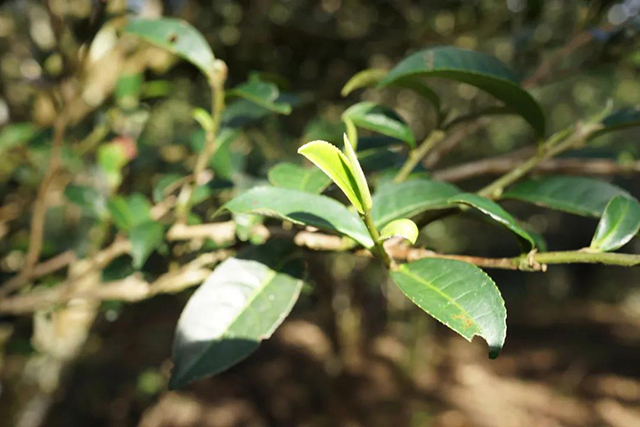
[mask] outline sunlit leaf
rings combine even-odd
[[[350,161],[345,154],[333,145],[325,141],[312,141],[299,148],[298,153],[301,154],[313,163],[325,173],[344,193],[356,209],[361,213],[369,210],[371,201],[370,194],[368,196],[368,187],[364,188],[360,187]],[[370,203],[366,207],[365,203]]]
[[[355,90],[362,88],[376,85],[387,73],[387,71],[380,69],[367,69],[357,73],[352,77],[349,80],[344,86],[341,91],[341,95],[345,97]]]
[[[215,59],[212,51],[209,45],[201,33],[188,23],[182,20],[171,18],[161,18],[159,19],[137,19],[133,20],[125,27],[124,31],[137,36],[176,55],[181,57],[199,68],[205,75],[209,76],[213,69]]]
[[[250,190],[236,197],[224,205],[221,210],[226,209],[233,213],[252,213],[280,219],[285,219],[299,225],[307,225],[348,236],[366,248],[372,248],[373,242],[370,235],[361,219],[336,200],[327,197],[289,189],[270,187],[255,187]]]
[[[172,358],[174,365],[169,384],[170,389],[180,388],[193,381],[214,375],[227,369],[244,359],[257,349],[261,341],[269,338],[293,308],[302,287],[302,264],[300,260],[291,258],[281,250],[275,249],[271,246],[254,248],[249,252],[229,259],[220,264],[191,297],[182,313],[178,322],[173,347]]]
[[[402,265],[395,271],[390,272],[393,280],[410,300],[433,317],[470,341],[476,335],[481,336],[489,345],[489,355],[493,358],[497,357],[503,347],[506,336],[506,312],[504,302],[497,287],[489,276],[476,266],[456,260],[438,259],[424,259]]]
[[[616,196],[610,200],[606,207],[598,225],[590,246],[593,249],[599,251],[613,251],[618,249],[627,243],[637,234],[640,229],[640,205],[636,199],[623,196]]]
[[[411,219],[400,219],[391,222],[380,230],[380,239],[385,240],[395,237],[402,237],[415,245],[419,232],[417,225]]]
[[[449,79],[472,85],[492,95],[517,111],[535,130],[540,135],[544,134],[545,126],[545,120],[542,111],[537,103],[526,90],[521,87],[517,76],[505,65],[494,57],[478,52],[462,49],[455,47],[448,46],[429,48],[415,53],[404,59],[390,71],[388,75],[381,81],[380,86],[386,86],[396,84],[401,81],[411,81],[421,77],[437,77]]]
[[[366,129],[388,136],[402,140],[412,147],[415,147],[415,139],[411,130],[407,124],[392,110],[386,107],[381,106],[371,102],[362,102],[349,107],[343,114],[343,120],[349,119],[357,126]]]

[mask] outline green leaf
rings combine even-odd
[[[428,210],[443,209],[451,206],[449,199],[462,191],[450,184],[423,179],[417,179],[398,183],[392,183],[382,186],[373,196],[373,206],[371,214],[375,225],[380,228],[394,220],[406,217],[410,218]]]
[[[374,245],[369,233],[361,219],[336,200],[327,197],[289,189],[270,187],[256,187],[236,197],[224,205],[221,209],[226,209],[233,213],[252,213],[287,220],[299,225],[308,225],[348,236],[368,249]]]
[[[39,129],[30,123],[16,123],[14,124],[9,124],[3,127],[0,131],[0,154],[17,146],[25,144],[35,136]]]
[[[590,135],[589,140],[607,133],[628,128],[640,126],[640,107],[623,109],[613,113],[602,120],[602,124],[604,128],[597,131]]]
[[[151,205],[145,196],[138,193],[134,193],[128,197],[127,202],[128,207],[131,213],[132,222],[132,226],[136,226],[144,222],[151,220]]]
[[[127,199],[118,195],[114,197],[107,202],[108,209],[117,228],[123,231],[128,231],[132,228],[151,219],[150,209],[152,207],[145,197],[140,194],[133,194]]]
[[[545,120],[541,108],[529,93],[521,87],[517,76],[505,65],[494,57],[478,52],[452,47],[435,47],[420,51],[402,60],[380,83],[382,87],[392,85],[402,81],[414,81],[418,77],[437,77],[449,79],[472,85],[489,93],[514,109],[532,126],[539,135],[545,134]]]
[[[255,248],[249,253],[229,259],[220,264],[190,298],[179,319],[173,345],[172,358],[174,365],[169,384],[170,389],[180,388],[193,381],[217,374],[231,367],[247,357],[257,349],[261,341],[269,338],[293,308],[302,287],[302,262],[298,259],[292,259],[269,246]]]
[[[478,335],[485,339],[489,346],[491,359],[497,357],[503,347],[506,336],[506,312],[504,302],[497,287],[489,276],[476,266],[456,260],[438,259],[423,259],[410,263],[401,265],[398,270],[391,272],[392,279],[409,299],[433,317],[470,341],[474,336]]]
[[[152,196],[154,202],[158,203],[163,200],[166,196],[166,191],[172,186],[174,186],[174,189],[177,189],[176,183],[183,180],[185,178],[178,174],[168,174],[161,177],[158,182],[153,189]]]
[[[488,199],[476,194],[468,193],[462,193],[449,199],[450,203],[467,205],[472,207],[494,220],[525,240],[530,243],[532,249],[536,246],[534,238],[518,224],[514,217],[506,211],[498,204]]]
[[[616,196],[610,200],[605,209],[594,236],[591,243],[590,248],[599,251],[613,251],[618,249],[627,243],[637,234],[640,229],[640,205],[637,200],[623,196]]]
[[[72,202],[81,208],[84,213],[91,217],[99,219],[105,218],[108,213],[106,201],[106,197],[93,187],[75,185],[71,184],[66,187],[64,191],[65,196]]]
[[[503,194],[502,198],[519,200],[545,207],[584,216],[600,217],[610,199],[619,195],[631,198],[630,194],[624,190],[609,183],[586,177],[558,176],[550,176],[523,181],[511,187]]]
[[[209,76],[213,70],[215,58],[209,45],[201,33],[188,23],[182,20],[170,18],[161,18],[159,19],[137,19],[133,20],[125,27],[124,31],[137,36],[182,58],[199,68],[205,75]]]
[[[133,267],[139,270],[143,266],[150,254],[162,244],[164,236],[164,230],[162,225],[154,221],[147,221],[133,227],[129,233],[129,238],[131,242],[131,253],[133,260]]]
[[[362,88],[376,85],[388,72],[386,70],[378,69],[367,69],[357,73],[352,77],[349,80],[344,86],[341,91],[341,95],[345,97],[355,90]]]
[[[266,109],[280,114],[289,115],[292,109],[290,104],[284,102],[278,101],[279,95],[279,89],[275,84],[263,82],[254,78],[248,82],[242,84],[227,92],[227,96],[237,96],[254,103]]]
[[[202,108],[195,108],[192,112],[192,116],[197,123],[201,126],[203,130],[208,131],[214,128],[214,122],[212,117],[210,113]]]
[[[268,172],[268,178],[270,183],[276,187],[287,188],[317,194],[322,193],[331,182],[330,178],[325,175],[323,171],[317,168],[306,168],[292,163],[282,162],[271,168]]]
[[[301,154],[313,163],[335,182],[344,193],[356,209],[361,213],[368,212],[371,207],[371,197],[369,193],[368,186],[363,187],[359,185],[359,178],[356,178],[357,171],[354,171],[350,160],[335,146],[325,141],[311,141],[299,148],[298,153]],[[363,173],[360,169],[359,173]]]
[[[415,149],[415,139],[410,128],[393,110],[376,104],[371,102],[362,102],[352,106],[345,111],[342,116],[344,121],[351,120],[356,126],[383,134],[404,141]]]
[[[417,225],[411,219],[401,219],[390,222],[380,231],[380,239],[385,240],[395,237],[402,237],[415,245],[419,232]]]
[[[118,106],[125,109],[132,109],[138,106],[142,85],[144,81],[144,76],[141,74],[125,74],[118,78],[116,85],[115,93],[114,93]]]
[[[347,158],[356,181],[357,191],[365,211],[367,213],[371,210],[372,204],[372,199],[369,187],[365,176],[356,154],[355,149],[346,134],[344,136],[344,151]]]

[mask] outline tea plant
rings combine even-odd
[[[389,278],[415,305],[468,340],[480,335],[489,345],[489,357],[498,357],[506,338],[506,308],[498,288],[481,267],[544,272],[549,264],[594,263],[627,266],[640,264],[640,255],[615,253],[640,230],[640,206],[632,194],[607,182],[580,176],[554,175],[530,178],[530,174],[547,161],[571,150],[580,150],[605,133],[640,124],[640,111],[629,109],[612,112],[609,105],[601,113],[561,130],[548,131],[542,109],[513,72],[497,59],[482,53],[448,46],[426,48],[403,59],[389,71],[373,69],[358,73],[342,88],[344,97],[366,86],[381,91],[401,89],[415,92],[433,106],[436,126],[420,142],[402,117],[387,106],[367,101],[350,106],[342,115],[345,133],[341,141],[307,140],[298,150],[306,164],[281,162],[267,172],[269,184],[233,179],[239,160],[232,147],[256,121],[273,114],[288,115],[301,99],[280,89],[275,83],[259,73],[232,89],[226,89],[227,66],[215,57],[204,37],[188,24],[174,19],[132,20],[119,31],[128,44],[136,40],[160,48],[194,65],[204,76],[211,90],[211,108],[194,110],[192,116],[202,129],[193,143],[195,161],[185,163],[189,170],[166,174],[156,182],[151,195],[125,194],[122,186],[128,163],[136,156],[135,141],[125,137],[104,143],[104,129],[99,127],[81,143],[66,147],[65,132],[76,121],[78,99],[65,98],[54,127],[48,165],[33,210],[28,248],[21,270],[1,287],[0,313],[11,314],[73,310],[69,301],[140,300],[162,293],[172,293],[202,283],[188,301],[177,325],[170,388],[180,388],[192,381],[219,373],[247,357],[269,338],[291,311],[305,283],[304,251],[345,252],[374,257],[387,270]],[[486,186],[470,193],[442,180],[443,175],[468,178],[480,173],[493,159],[455,166],[439,174],[429,174],[436,162],[495,115],[518,115],[528,124],[537,142],[526,159],[512,158],[507,172]],[[41,262],[47,201],[53,178],[78,167],[64,162],[63,150],[73,150],[78,157],[92,151],[104,182],[87,183],[69,177],[61,183],[66,200],[79,208],[96,237],[84,260],[76,261],[76,251],[64,251]],[[437,253],[415,246],[421,228],[429,222],[453,214],[479,215],[509,231],[521,244],[521,252],[509,258],[485,258]],[[509,198],[572,214],[600,218],[589,247],[568,251],[547,251],[543,238],[527,228],[498,203]],[[500,102],[455,117],[431,87],[444,79],[473,86]],[[114,90],[118,104],[110,111],[113,118],[140,115],[141,69],[136,73],[120,75]],[[53,287],[24,287],[68,266],[68,277]],[[160,274],[144,270],[148,258],[159,253],[172,267]],[[109,278],[109,266],[128,253],[132,261],[126,273]],[[15,128],[3,132],[2,140],[18,145],[34,138]],[[335,187],[345,196],[340,200],[320,194]],[[205,216],[197,206],[206,202],[216,209]],[[371,153],[384,161],[382,167],[371,164]],[[177,242],[188,242],[177,251],[169,247]],[[88,326],[97,309],[91,305]]]

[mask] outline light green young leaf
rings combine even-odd
[[[482,53],[448,46],[425,49],[407,57],[394,67],[380,83],[381,87],[397,84],[402,81],[414,81],[419,77],[437,77],[449,79],[472,85],[489,93],[514,109],[532,126],[539,135],[543,135],[545,130],[545,120],[541,108],[529,93],[520,85],[518,77],[505,65],[496,58]]]
[[[352,146],[354,150],[358,150],[358,145],[359,141],[357,129],[355,125],[352,120],[348,118],[344,118],[344,122],[346,130],[346,133],[349,140],[352,144]]]
[[[399,139],[407,143],[410,147],[415,148],[415,139],[411,130],[407,124],[391,109],[381,106],[371,102],[362,102],[352,106],[345,111],[342,116],[343,121],[350,120],[357,126],[366,129],[388,136]]]
[[[303,266],[300,260],[291,258],[288,253],[272,245],[266,245],[253,248],[249,251],[227,260],[220,264],[190,298],[179,319],[173,345],[172,358],[174,365],[169,384],[170,389],[180,388],[193,381],[220,373],[246,358],[258,348],[261,341],[269,338],[290,312],[298,297],[303,284],[302,277]]]
[[[137,36],[182,58],[199,68],[205,75],[209,76],[213,70],[215,58],[209,45],[201,33],[185,21],[171,18],[162,18],[158,19],[137,19],[133,20],[125,27],[124,31]]]
[[[442,259],[424,259],[402,265],[395,271],[391,272],[392,279],[409,299],[433,317],[470,341],[474,336],[478,335],[485,339],[489,346],[491,359],[497,357],[503,347],[506,336],[506,309],[499,291],[492,279],[478,267],[461,261]]]
[[[344,193],[355,208],[362,214],[367,211],[371,206],[365,207],[365,203],[367,200],[367,195],[360,192],[366,190],[368,194],[368,187],[362,188],[359,185],[349,159],[336,147],[325,141],[318,140],[310,142],[299,148],[298,153],[301,154],[313,163],[332,179],[332,180]],[[368,199],[370,202],[370,194]]]
[[[341,95],[345,97],[355,90],[366,87],[376,85],[387,74],[387,70],[377,69],[367,69],[357,73],[349,79],[349,80],[344,86],[341,91]]]
[[[640,229],[640,205],[636,199],[623,196],[616,196],[610,200],[605,209],[601,219],[598,225],[590,246],[591,249],[599,251],[613,251],[618,249],[627,243],[637,234]]]
[[[214,126],[213,118],[211,117],[210,113],[202,108],[195,108],[192,112],[192,116],[197,123],[206,131],[210,131]]]
[[[610,199],[619,195],[631,198],[630,194],[624,190],[612,184],[592,178],[567,176],[548,176],[546,177],[529,179],[519,183],[507,189],[501,198],[520,200],[549,208],[585,216],[600,217]]]
[[[276,187],[287,188],[317,194],[322,193],[331,182],[330,178],[321,170],[317,168],[307,168],[291,163],[283,162],[277,164],[269,170],[267,174],[270,183]]]
[[[419,232],[417,225],[411,219],[400,219],[391,222],[381,229],[380,237],[383,241],[395,237],[402,237],[415,245]]]
[[[369,250],[374,243],[365,225],[357,215],[351,212],[343,205],[337,201],[328,197],[289,189],[270,187],[255,187],[250,190],[239,195],[224,205],[219,212],[225,209],[233,213],[251,213],[281,219],[285,219],[299,225],[307,225],[348,236]]]
[[[344,151],[351,167],[351,169],[355,178],[356,184],[362,203],[365,213],[368,213],[372,207],[372,199],[366,178],[356,155],[355,148],[351,143],[346,134],[343,135],[344,143]]]
[[[455,204],[461,204],[473,207],[508,229],[525,240],[530,244],[532,249],[536,246],[534,238],[518,224],[514,217],[506,211],[499,205],[493,201],[476,194],[468,193],[462,193],[448,200]]]
[[[143,266],[150,254],[162,244],[164,236],[164,229],[162,225],[154,221],[148,221],[137,225],[130,230],[129,234],[129,238],[131,242],[131,255],[133,259],[133,267],[139,270]]]

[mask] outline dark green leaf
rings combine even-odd
[[[513,232],[531,244],[531,248],[534,248],[536,244],[534,238],[525,230],[519,225],[513,216],[506,211],[498,204],[488,199],[476,194],[468,193],[463,193],[449,199],[450,203],[467,205],[472,207],[483,213]]]
[[[64,193],[67,198],[82,209],[85,214],[98,219],[104,218],[108,213],[106,201],[106,197],[93,187],[74,185],[68,185],[65,189]]]
[[[148,221],[137,225],[132,228],[129,233],[129,238],[131,242],[131,253],[133,260],[133,267],[139,269],[143,266],[150,254],[162,244],[164,236],[164,230],[162,225],[154,221]]]
[[[601,219],[598,225],[590,246],[593,249],[599,251],[613,251],[618,249],[627,243],[637,234],[640,229],[640,205],[637,200],[623,196],[616,196],[610,200],[605,209]]]
[[[474,336],[479,335],[489,344],[491,358],[497,357],[503,346],[506,336],[506,312],[504,302],[492,279],[476,266],[455,260],[437,259],[424,259],[401,265],[398,270],[390,272],[394,281],[409,299],[433,317],[470,341]]]
[[[461,192],[458,188],[452,185],[440,182],[422,179],[417,179],[399,183],[393,183],[382,186],[374,195],[373,202],[372,217],[376,226],[380,228],[393,220],[406,217],[410,218],[428,210],[443,209],[451,206],[449,199]]]
[[[133,216],[129,208],[127,201],[121,196],[116,196],[107,202],[108,209],[113,221],[118,229],[122,231],[126,231],[130,229],[133,225]]]
[[[381,82],[381,86],[396,84],[401,81],[411,81],[420,76],[439,77],[453,80],[472,85],[489,93],[514,109],[531,124],[538,134],[544,134],[545,124],[544,116],[539,106],[529,93],[520,86],[518,77],[500,61],[493,57],[482,53],[453,47],[435,47],[420,51],[406,58],[393,68]]]
[[[600,217],[610,199],[619,195],[627,197],[632,197],[624,190],[606,182],[584,177],[558,176],[549,176],[524,181],[515,185],[507,190],[502,196],[504,198],[515,199],[554,209],[585,216]]]
[[[195,380],[214,375],[227,369],[244,359],[257,349],[261,341],[269,338],[293,308],[302,287],[302,265],[299,259],[292,259],[269,247],[259,247],[244,256],[231,258],[221,263],[193,295],[180,316],[173,346],[172,358],[174,365],[169,385],[170,389],[179,388]]]
[[[121,108],[130,109],[137,107],[140,96],[142,84],[144,79],[142,74],[124,74],[117,80],[115,92],[115,96],[117,103]]]
[[[173,189],[177,189],[176,183],[182,181],[184,177],[178,174],[169,174],[162,176],[156,185],[153,189],[153,202],[158,203],[161,201],[167,196],[166,192],[171,186]]]
[[[268,178],[271,184],[277,187],[292,189],[317,194],[322,193],[327,186],[331,183],[331,179],[321,170],[317,168],[306,168],[292,163],[282,162],[271,168],[268,172]]]
[[[636,108],[630,108],[617,111],[608,116],[601,121],[604,128],[591,134],[590,139],[603,135],[603,134],[628,128],[640,126],[640,109]]]
[[[208,43],[199,31],[186,22],[182,20],[170,18],[150,19],[136,19],[131,21],[125,28],[125,32],[131,33],[188,61],[200,69],[205,75],[209,76],[213,69],[215,58]]]
[[[229,91],[227,96],[238,96],[271,111],[281,114],[287,115],[291,113],[291,105],[282,101],[278,101],[279,95],[279,89],[275,84],[262,82],[256,79],[253,79]]]
[[[410,128],[393,110],[376,104],[371,102],[364,102],[353,105],[343,113],[343,120],[348,119],[352,121],[356,126],[376,132],[404,141],[412,147],[415,147],[415,139]]]
[[[346,235],[367,248],[373,247],[373,242],[364,224],[358,216],[348,210],[344,205],[333,199],[327,197],[289,189],[270,187],[256,187],[236,197],[222,207],[233,213],[253,213],[276,218],[285,219],[300,225],[308,225]]]

